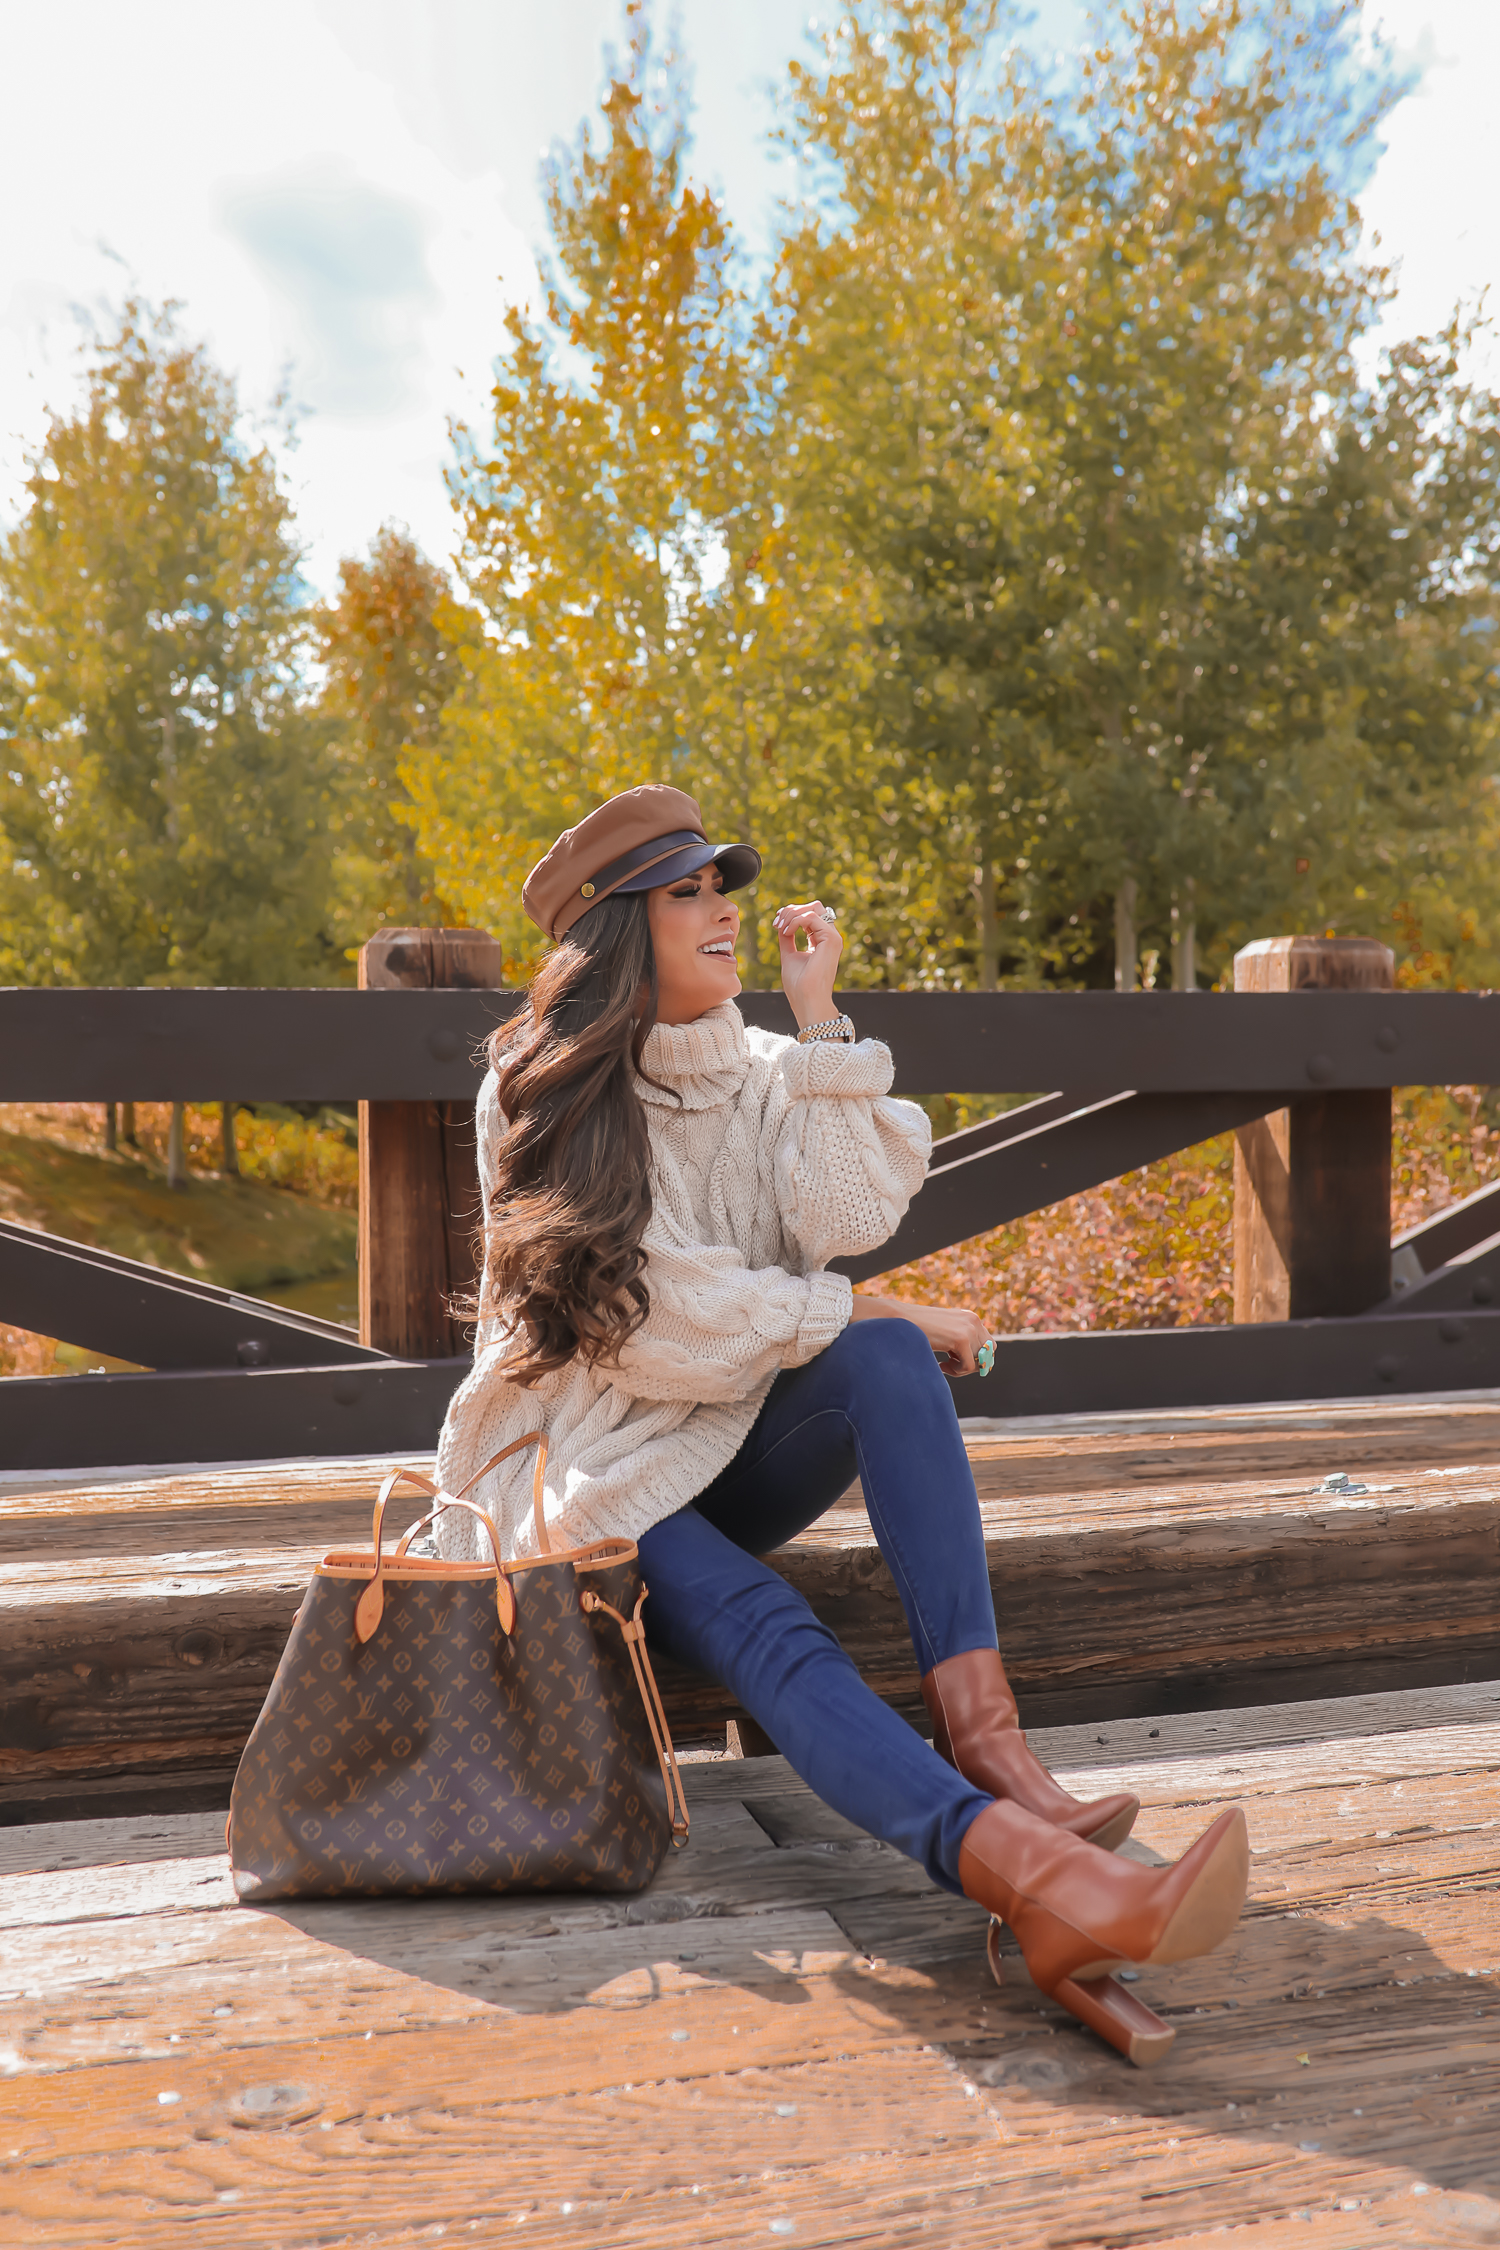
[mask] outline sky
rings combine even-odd
[[[621,36],[621,0],[140,0],[49,0],[45,8],[0,0],[8,95],[0,172],[0,525],[19,512],[27,455],[80,394],[80,341],[113,321],[130,290],[180,302],[182,324],[235,380],[249,416],[270,428],[279,394],[293,406],[297,440],[283,459],[315,590],[332,590],[340,556],[363,551],[383,520],[404,521],[433,556],[448,557],[454,528],[443,485],[449,416],[482,421],[488,362],[501,343],[506,305],[536,295],[534,249],[542,240],[539,164],[597,103],[606,46]],[[1487,140],[1500,73],[1500,0],[1369,0],[1369,11],[1419,78],[1385,128],[1386,151],[1361,201],[1371,242],[1400,275],[1379,341],[1429,331],[1500,277],[1500,207]],[[694,171],[723,195],[742,241],[763,251],[790,178],[769,140],[788,58],[805,53],[810,0],[676,0],[696,93]],[[1043,51],[1072,47],[1085,24],[1083,0],[1036,0],[1032,42]],[[1500,354],[1483,371],[1500,382]]]

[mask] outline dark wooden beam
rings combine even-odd
[[[933,1163],[936,1168],[1017,1139],[1039,1127],[1070,1115],[1080,1106],[1076,1096],[1060,1091],[1035,1098],[956,1133],[938,1139],[933,1146]]]
[[[364,1349],[351,1329],[54,1236],[0,1221],[0,1317],[22,1328],[152,1369],[292,1367],[368,1362],[384,1356]]]
[[[1500,1386],[1500,1310],[1285,1323],[1001,1338],[992,1376],[963,1378],[952,1386],[960,1415],[1048,1415],[1444,1392]],[[9,1468],[83,1468],[125,1463],[216,1462],[432,1447],[449,1400],[471,1363],[463,1358],[319,1368],[61,1377],[0,1383],[0,1460]]]
[[[1393,1258],[1404,1250],[1413,1253],[1420,1268],[1429,1274],[1500,1232],[1500,1180],[1496,1180],[1392,1238]]]
[[[432,1449],[451,1395],[470,1363],[450,1358],[412,1363],[371,1355],[362,1365],[74,1376],[0,1381],[0,1461],[7,1470],[96,1468],[124,1464],[212,1462]]]
[[[1002,1337],[991,1377],[964,1377],[953,1384],[958,1410],[964,1416],[1058,1415],[1324,1399],[1344,1399],[1489,1388],[1500,1385],[1500,1312],[1477,1310],[1464,1314],[1434,1313],[1273,1323]]]
[[[1153,1094],[1127,1092],[1069,1111],[1066,1097],[1054,1096],[934,1145],[932,1171],[892,1238],[876,1251],[834,1264],[859,1282],[1003,1224],[1259,1117],[1272,1097],[1262,1093]],[[1004,1126],[1040,1114],[1040,1121],[1002,1135]],[[991,1134],[991,1145],[973,1145]]]
[[[1415,1313],[1448,1312],[1463,1314],[1500,1305],[1500,1231],[1489,1238],[1459,1252],[1451,1259],[1371,1308],[1368,1317],[1379,1318]]]
[[[1065,1086],[1077,1101],[1131,1087],[1144,1092],[1287,1091],[1420,1084],[1500,1084],[1500,994],[1317,992],[1234,996],[1184,993],[946,994],[847,991],[839,996],[861,1032],[892,1046],[899,1093],[1025,1092]],[[481,1043],[521,1000],[502,991],[196,990],[83,991],[0,990],[0,1100],[103,1101],[131,1086],[135,1098],[220,1101],[227,1087],[244,1099],[472,1099],[482,1076]],[[747,1020],[785,1032],[793,1023],[782,995],[746,993],[741,1002]]]

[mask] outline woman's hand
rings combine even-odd
[[[978,1352],[989,1340],[987,1329],[978,1316],[963,1308],[930,1306],[854,1293],[852,1317],[855,1321],[880,1318],[903,1318],[917,1326],[928,1339],[948,1376],[971,1375],[979,1372]]]
[[[843,941],[836,922],[830,919],[821,901],[814,900],[805,904],[785,904],[778,911],[772,923],[779,940],[782,985],[800,1029],[814,1023],[829,1021],[837,1014],[833,994]],[[796,948],[797,932],[805,932],[811,949],[803,953]]]

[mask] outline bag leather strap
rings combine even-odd
[[[384,1512],[397,1484],[409,1482],[428,1495],[434,1495],[437,1489],[425,1475],[410,1467],[401,1467],[389,1473],[382,1483],[374,1505],[372,1533],[372,1549],[375,1565],[374,1575],[361,1592],[354,1614],[355,1634],[361,1643],[368,1642],[380,1624],[384,1606],[384,1558],[382,1546]]]
[[[405,1558],[410,1541],[442,1512],[449,1508],[461,1509],[475,1517],[484,1527],[489,1540],[496,1570],[497,1615],[502,1630],[509,1636],[514,1630],[517,1612],[514,1592],[500,1556],[495,1527],[487,1512],[468,1501],[439,1493],[433,1508],[403,1533],[394,1553],[393,1561],[398,1563]],[[358,1604],[355,1624],[358,1631]]]
[[[669,1726],[651,1665],[640,1614],[649,1590],[644,1587],[636,1602],[633,1616],[630,1620],[590,1588],[581,1595],[581,1606],[586,1613],[605,1612],[618,1623],[628,1650],[661,1769],[675,1850],[683,1847],[689,1839],[689,1817]]]

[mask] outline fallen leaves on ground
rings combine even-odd
[[[1233,1304],[1233,1135],[1224,1135],[862,1284],[866,1292],[921,1302],[963,1303],[978,1313],[993,1333],[1134,1329],[1229,1323]],[[1483,1088],[1401,1088],[1393,1105],[1391,1233],[1397,1234],[1461,1199],[1500,1172],[1500,1116],[1495,1097]]]

